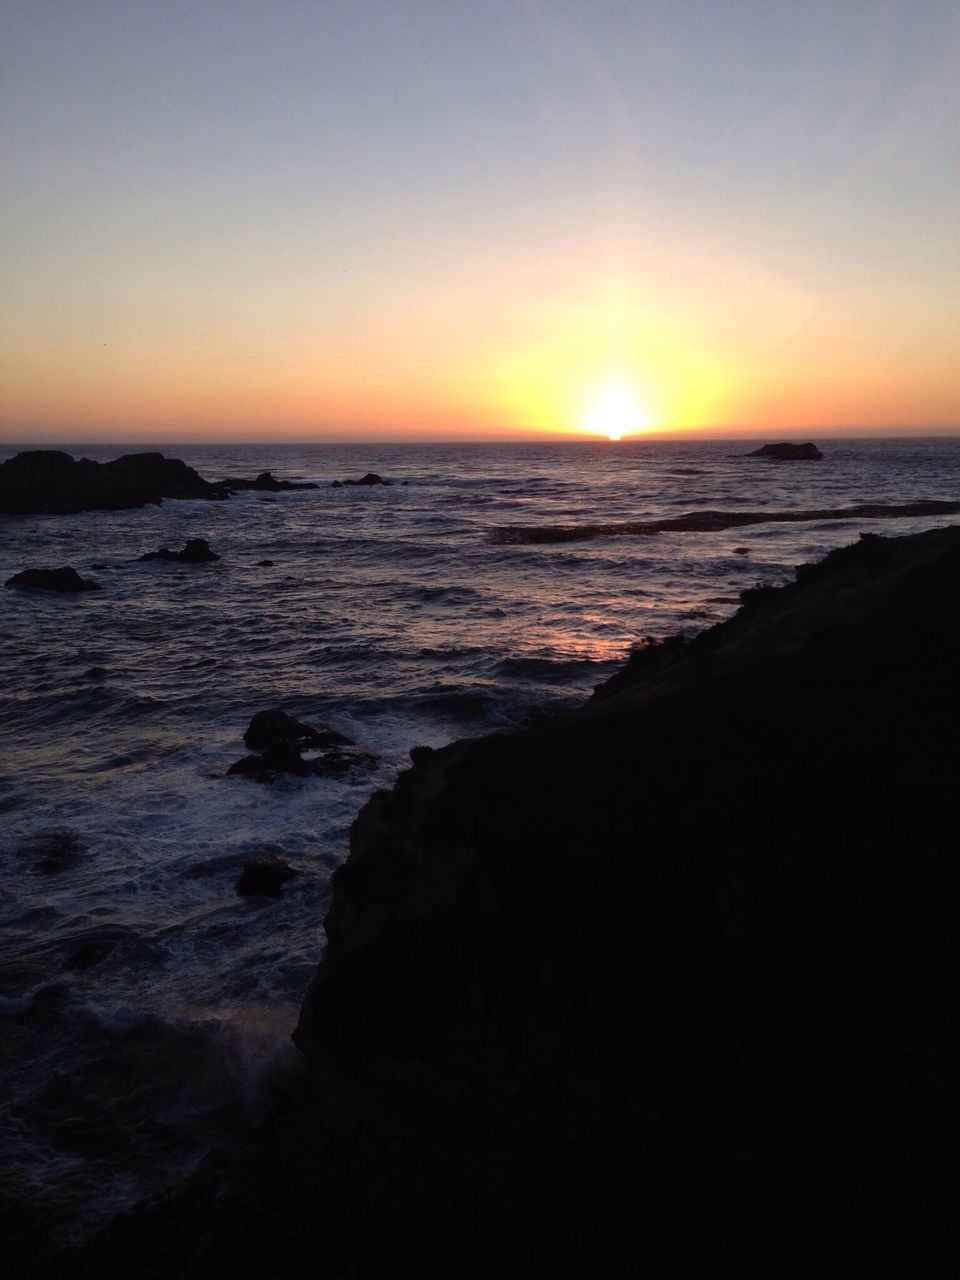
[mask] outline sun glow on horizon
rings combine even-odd
[[[592,401],[580,424],[582,430],[591,434],[606,436],[610,440],[616,442],[625,436],[648,430],[653,424],[650,414],[640,407],[630,390],[623,383],[614,382],[607,385]]]

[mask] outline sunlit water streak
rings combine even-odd
[[[95,1221],[185,1169],[245,1115],[265,1064],[284,1056],[299,999],[320,954],[331,872],[345,856],[347,825],[373,788],[389,785],[412,747],[521,723],[535,713],[573,706],[612,671],[638,637],[699,629],[731,613],[746,586],[786,580],[794,567],[858,536],[855,519],[538,546],[493,546],[489,531],[503,525],[659,519],[698,509],[787,510],[960,497],[960,442],[951,439],[826,443],[823,463],[768,463],[744,458],[745,444],[635,442],[530,446],[168,447],[210,479],[259,473],[319,481],[317,491],[237,496],[225,503],[175,502],[135,511],[0,519],[0,581],[26,567],[72,565],[103,587],[80,597],[3,592],[0,813],[3,1055],[4,1156],[14,1193],[59,1198],[63,1216]],[[273,706],[346,733],[379,760],[373,772],[264,786],[225,776],[252,713]],[[243,857],[268,850],[284,856],[300,873],[277,902],[250,903],[233,890]],[[78,865],[55,875],[38,873],[16,850],[26,837],[53,826],[76,832],[87,849]],[[223,559],[211,565],[138,564],[141,552],[206,536]],[[331,488],[330,481],[372,470],[398,481],[387,488]],[[950,519],[870,521],[872,532],[912,532]],[[113,948],[87,970],[70,959],[91,941]],[[124,450],[98,447],[83,453],[105,459]]]

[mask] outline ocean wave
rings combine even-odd
[[[562,683],[594,676],[599,669],[609,665],[591,658],[561,658],[555,659],[531,656],[507,657],[497,665],[496,672],[506,678],[513,680],[534,680],[546,683]]]
[[[495,545],[566,542],[604,537],[649,536],[664,532],[690,532],[707,533],[759,524],[891,519],[895,518],[943,516],[960,512],[960,502],[928,500],[897,504],[863,503],[843,508],[788,511],[763,511],[707,510],[690,512],[686,516],[644,521],[626,521],[598,524],[523,526],[504,526],[490,531],[488,538]]]

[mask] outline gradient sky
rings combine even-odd
[[[272,0],[6,1],[2,19],[2,226],[0,432],[8,440],[491,438],[580,428],[594,403],[616,386],[644,424],[661,429],[939,430],[960,424],[960,0]]]

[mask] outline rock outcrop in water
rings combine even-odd
[[[204,481],[196,471],[180,460],[166,458],[159,452],[126,455],[106,463],[74,458],[65,452],[56,450],[35,450],[20,453],[0,465],[0,513],[13,514],[50,513],[58,514],[92,510],[117,510],[161,503],[165,499],[226,499],[230,494],[225,486]]]
[[[392,791],[375,794],[352,825],[350,857],[335,877],[325,955],[304,1001],[295,1040],[308,1060],[304,1094],[267,1129],[259,1166],[239,1165],[226,1195],[222,1166],[199,1176],[185,1195],[113,1230],[83,1261],[82,1274],[200,1272],[214,1267],[241,1276],[609,1277],[877,1275],[949,1275],[960,1241],[952,1188],[960,1175],[960,871],[955,854],[955,787],[960,758],[960,528],[895,539],[867,537],[801,572],[792,586],[753,594],[735,617],[692,642],[649,645],[578,714],[416,755]]]
[[[315,482],[295,482],[287,480],[276,480],[270,472],[262,472],[254,479],[227,479],[219,483],[232,492],[248,491],[267,492],[271,493],[315,489],[319,487]]]
[[[242,871],[236,883],[236,891],[243,896],[276,898],[280,896],[284,884],[296,875],[296,871],[284,860],[273,854],[263,854],[244,862]]]
[[[814,443],[809,442],[801,444],[788,443],[768,444],[748,453],[743,456],[762,458],[773,460],[822,460],[824,455]]]
[[[342,481],[336,480],[332,482],[332,487],[375,486],[387,486],[393,484],[393,480],[385,479],[376,473],[369,472],[359,479],[346,479]]]
[[[81,577],[74,568],[68,566],[55,569],[28,569],[14,575],[5,582],[5,587],[17,586],[30,589],[66,593],[76,593],[100,589],[100,584],[93,580]]]
[[[256,712],[243,736],[244,744],[252,750],[264,750],[279,741],[291,742],[301,748],[324,748],[354,745],[348,737],[331,730],[317,730],[301,722],[279,709]]]
[[[227,774],[245,776],[259,782],[269,783],[282,774],[304,777],[339,776],[358,766],[367,767],[375,762],[371,756],[357,749],[349,738],[333,730],[317,730],[302,723],[280,709],[257,712],[252,718],[243,739],[246,746],[256,753],[240,759],[229,767]],[[304,759],[301,751],[320,751],[319,755]]]
[[[174,551],[164,547],[155,552],[145,553],[138,558],[138,562],[147,562],[156,560],[189,564],[207,563],[219,560],[220,556],[212,551],[206,539],[196,538],[187,541],[183,549],[179,551]]]

